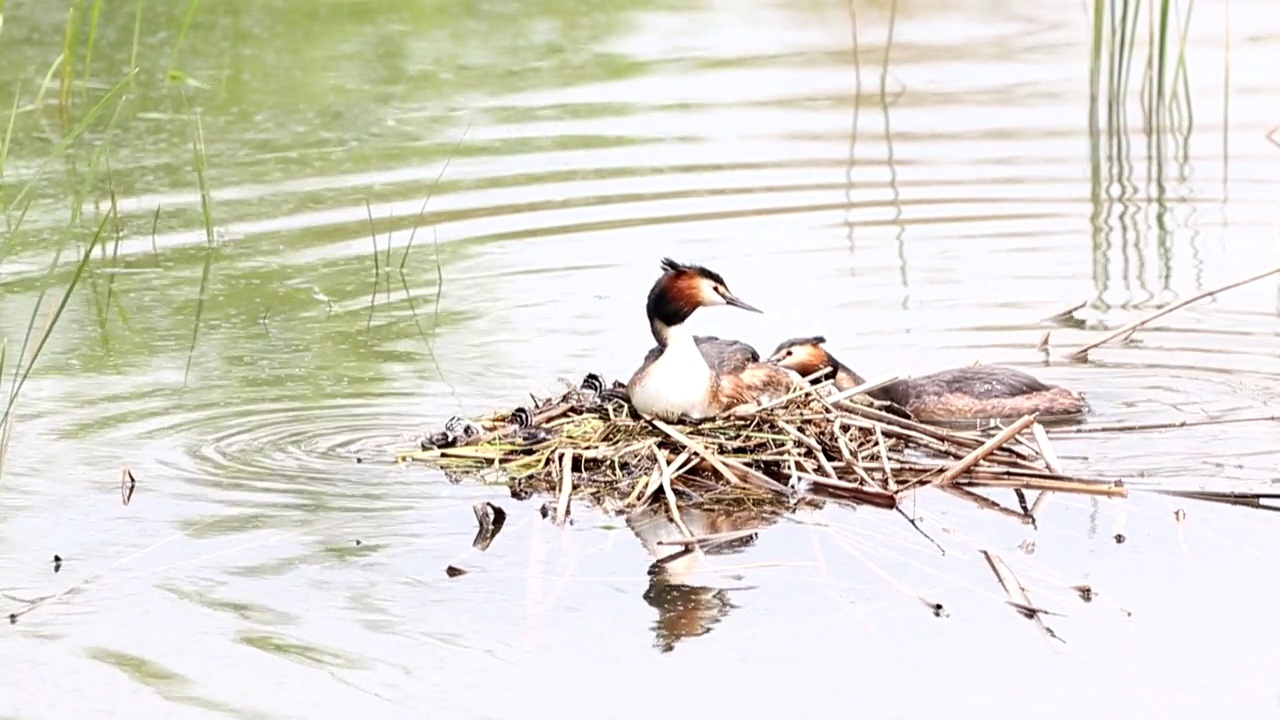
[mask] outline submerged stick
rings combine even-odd
[[[1067,357],[1074,360],[1081,360],[1087,357],[1089,351],[1128,334],[1145,325],[1157,319],[1198,301],[1228,290],[1280,273],[1280,267],[1275,267],[1264,272],[1201,293],[1149,314],[1122,327],[1097,341],[1086,345],[1070,353]]]
[[[1023,430],[1035,422],[1037,414],[1033,413],[1023,417],[1000,433],[990,439],[974,450],[933,481],[933,485],[944,485],[955,481],[958,477],[1006,443]]]

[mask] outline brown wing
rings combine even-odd
[[[760,360],[758,352],[750,345],[740,341],[723,339],[713,336],[695,336],[695,342],[708,365],[717,372],[723,374],[731,374],[739,372],[751,364]],[[657,359],[663,350],[660,346],[654,346],[645,356],[644,363],[649,363]]]
[[[730,408],[749,403],[765,403],[789,394],[795,385],[794,377],[783,369],[775,365],[757,362],[746,365],[739,372],[721,375],[719,389],[726,408]]]
[[[919,377],[899,381],[883,389],[883,397],[905,407],[914,400],[919,401],[925,398],[935,398],[954,394],[986,399],[1011,398],[1051,390],[1051,386],[1024,372],[1004,367],[980,365],[946,370]]]

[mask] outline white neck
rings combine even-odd
[[[682,324],[665,327],[663,352],[633,380],[631,391],[632,404],[642,413],[673,419],[681,415],[693,418],[702,418],[715,414],[712,406],[713,374],[697,345],[692,333]]]

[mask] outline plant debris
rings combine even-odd
[[[1125,497],[1128,491],[1121,481],[1073,477],[1062,473],[1047,444],[1019,437],[1025,431],[1044,433],[1034,415],[1024,416],[991,436],[976,430],[960,430],[922,424],[868,405],[866,397],[834,392],[830,383],[809,386],[780,401],[750,411],[693,423],[670,423],[639,417],[626,399],[621,382],[609,386],[594,373],[556,397],[534,400],[531,404],[473,420],[451,417],[442,430],[420,436],[417,449],[397,454],[398,462],[426,462],[441,467],[455,480],[467,475],[499,478],[510,487],[512,497],[528,497],[535,492],[556,497],[541,510],[558,525],[566,523],[571,498],[586,498],[631,508],[648,503],[660,489],[669,500],[715,508],[792,508],[801,503],[831,500],[896,509],[900,495],[930,485],[973,495],[968,488],[998,488]],[[1023,495],[1010,513],[1030,521],[1035,508]]]
[[[478,525],[477,533],[473,540],[472,547],[480,551],[486,551],[501,530],[506,520],[507,514],[504,509],[490,502],[477,502],[473,507]]]

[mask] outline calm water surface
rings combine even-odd
[[[946,550],[945,556],[893,512],[832,507],[775,522],[743,551],[712,557],[652,582],[645,571],[668,528],[654,518],[615,518],[579,505],[574,526],[558,530],[500,487],[451,483],[429,469],[371,462],[410,433],[452,416],[505,407],[591,371],[624,378],[650,344],[641,304],[662,255],[714,266],[763,316],[709,310],[694,319],[698,331],[745,338],[765,350],[786,337],[824,333],[833,352],[866,373],[923,372],[979,360],[1012,364],[1089,393],[1097,424],[1271,414],[1280,400],[1280,286],[1270,278],[1179,312],[1079,365],[1055,358],[1150,309],[1274,265],[1280,150],[1264,138],[1280,119],[1274,66],[1280,21],[1263,0],[1195,5],[1186,59],[1194,123],[1153,160],[1135,102],[1122,149],[1091,163],[1088,111],[1089,17],[1079,4],[908,2],[847,3],[530,1],[516,4],[238,1],[202,5],[174,56],[185,6],[145,10],[138,77],[110,134],[99,120],[64,160],[55,83],[39,108],[29,107],[63,40],[64,10],[27,2],[5,7],[2,85],[21,106],[5,168],[4,206],[34,177],[26,220],[0,242],[0,326],[14,358],[56,247],[91,235],[115,191],[123,222],[78,289],[22,395],[0,493],[0,587],[8,612],[29,599],[89,584],[20,618],[0,645],[0,717],[645,717],[655,713],[814,717],[835,712],[881,717],[1280,717],[1275,514],[1138,493],[1125,502],[1053,497],[1037,530],[947,495],[923,492],[906,507]],[[1189,487],[1266,489],[1280,474],[1275,423],[1061,437],[1056,448],[1071,471]],[[101,21],[79,118],[128,68],[134,16],[110,10]],[[1009,606],[980,551],[997,553],[1018,575],[1062,642],[1047,640]],[[485,499],[506,507],[511,519],[488,552],[471,551],[472,504]],[[200,110],[216,244],[207,246],[191,147]],[[1084,327],[1052,328],[1053,361],[1035,351],[1047,317],[1084,301]],[[131,505],[120,503],[119,474],[127,464],[139,482]],[[749,518],[701,518],[699,527],[748,527]],[[169,62],[200,85],[163,84]],[[448,157],[424,223],[415,218]],[[1082,583],[1098,591],[1087,604],[1070,588]],[[71,278],[65,257],[53,294]],[[472,572],[448,579],[450,562]]]

